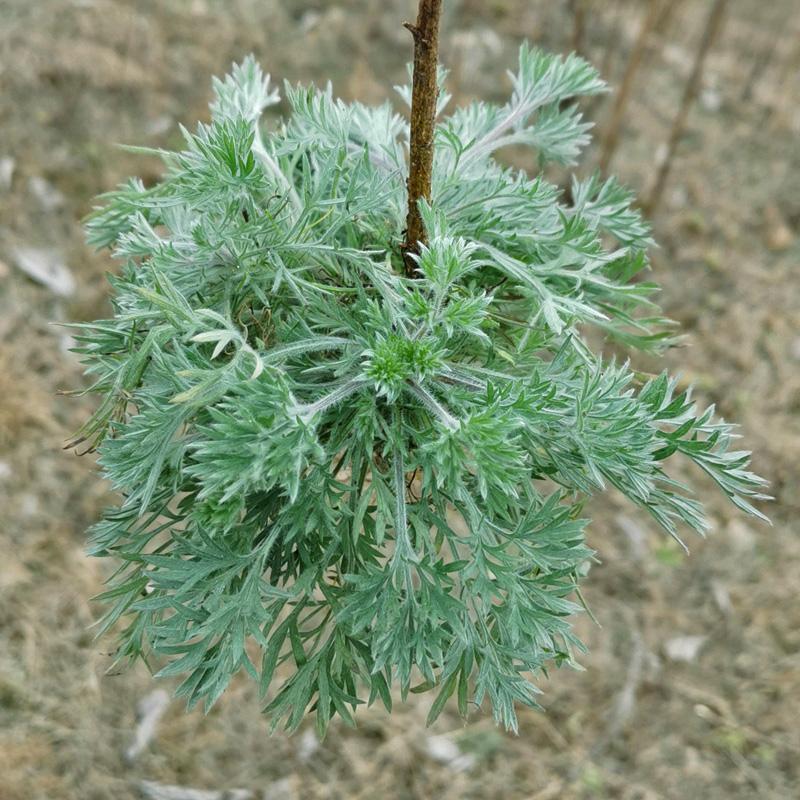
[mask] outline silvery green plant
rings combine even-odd
[[[120,273],[112,278],[114,316],[78,327],[78,347],[101,403],[78,437],[99,450],[101,467],[122,500],[91,530],[91,554],[116,560],[102,629],[120,629],[119,659],[144,658],[166,676],[183,676],[177,694],[210,708],[239,671],[257,681],[272,722],[294,730],[312,709],[321,734],[335,714],[352,723],[355,707],[379,700],[390,710],[394,692],[434,690],[431,720],[452,696],[462,714],[488,699],[497,721],[515,730],[517,704],[536,706],[535,676],[550,665],[571,664],[582,649],[569,624],[581,604],[578,584],[594,554],[584,542],[584,498],[614,487],[676,539],[681,525],[702,533],[707,528],[701,505],[678,479],[687,464],[699,468],[743,511],[761,517],[750,501],[763,498],[763,481],[748,470],[749,454],[732,449],[733,430],[664,374],[649,377],[591,350],[587,339],[658,353],[674,341],[652,300],[656,286],[639,278],[648,265],[650,230],[616,179],[573,178],[568,196],[543,177],[502,166],[495,155],[510,144],[533,147],[540,164],[573,165],[590,130],[573,101],[605,90],[594,68],[577,56],[560,57],[523,46],[507,104],[474,103],[449,113],[442,71],[431,199],[420,203],[428,242],[403,259],[409,124],[389,105],[344,104],[327,89],[285,87],[288,115],[283,123],[265,125],[261,113],[280,99],[252,57],[215,83],[210,122],[184,133],[182,152],[158,151],[167,168],[162,182],[149,187],[134,179],[108,195],[87,222],[89,243],[114,250]]]

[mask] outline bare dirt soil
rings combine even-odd
[[[657,219],[656,277],[662,284],[664,309],[684,326],[688,345],[667,359],[724,415],[741,421],[745,445],[755,451],[755,465],[772,483],[771,529],[742,519],[709,490],[714,532],[687,557],[615,496],[595,503],[590,539],[602,559],[587,580],[585,594],[603,628],[584,617],[576,623],[590,648],[583,672],[557,671],[544,683],[546,713],[522,712],[519,737],[500,732],[483,711],[464,726],[452,710],[426,731],[427,696],[400,706],[391,718],[379,710],[363,711],[355,731],[336,723],[322,744],[310,732],[270,737],[252,686],[238,681],[207,717],[170,704],[152,741],[135,760],[124,758],[135,731],[137,702],[157,688],[144,668],[108,677],[110,641],[94,641],[90,625],[97,612],[88,598],[100,591],[106,566],[83,554],[84,530],[111,499],[92,461],[60,450],[93,401],[60,397],[56,391],[84,385],[66,332],[51,322],[90,319],[107,313],[109,258],[84,247],[79,223],[95,196],[131,173],[155,180],[158,164],[114,148],[116,142],[169,146],[178,140],[177,125],[205,118],[211,75],[223,73],[232,60],[252,50],[277,79],[328,81],[342,96],[381,101],[403,77],[411,42],[399,23],[412,15],[410,1],[354,0],[338,3],[261,0],[5,0],[0,10],[0,743],[0,800],[118,800],[142,796],[144,780],[211,790],[248,789],[265,798],[557,798],[694,799],[794,798],[800,795],[800,541],[798,537],[800,438],[800,10],[794,0],[732,0],[723,34],[713,51]],[[568,3],[533,0],[450,0],[443,53],[457,98],[501,97],[521,37],[566,51],[574,38]],[[623,138],[611,168],[638,191],[647,189],[680,96],[709,4],[706,0],[676,0],[672,15],[654,34],[636,81]],[[646,2],[591,0],[584,47],[612,82],[620,81]],[[51,250],[57,283],[51,289],[25,275],[24,247]],[[610,105],[605,101],[592,109],[601,130]]]

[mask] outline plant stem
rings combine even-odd
[[[438,94],[437,70],[438,62],[439,27],[443,0],[420,0],[416,24],[404,23],[414,38],[414,55],[410,133],[409,175],[407,180],[408,204],[405,241],[403,247],[405,270],[408,277],[413,277],[416,265],[411,255],[419,253],[419,243],[426,244],[426,235],[418,205],[420,199],[430,200],[434,147],[435,120]]]
[[[661,163],[652,189],[644,206],[645,213],[649,215],[653,214],[661,198],[678,144],[685,128],[689,112],[700,87],[706,57],[722,25],[727,0],[714,0],[697,52],[690,77],[686,85],[679,110],[675,118],[668,138],[666,155]]]
[[[602,172],[606,172],[618,145],[619,134],[635,76],[645,53],[651,32],[655,26],[663,6],[663,0],[651,0],[646,11],[620,85],[615,97],[610,119],[606,128],[602,150],[599,162],[599,167]]]
[[[416,396],[439,420],[449,431],[455,431],[459,429],[460,425],[459,420],[449,413],[445,407],[431,394],[423,387],[412,381],[409,386],[410,392]]]
[[[306,404],[296,404],[289,409],[288,416],[293,417],[299,417],[305,424],[317,414],[337,404],[365,386],[369,382],[362,378],[353,378],[333,390],[328,394],[314,402]]]
[[[573,19],[572,41],[571,46],[573,51],[577,54],[585,57],[585,26],[587,13],[586,0],[570,0],[570,9]]]

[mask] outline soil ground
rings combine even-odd
[[[248,788],[268,798],[547,798],[703,799],[790,798],[800,797],[800,540],[798,536],[800,437],[800,13],[795,0],[731,0],[724,30],[709,59],[700,98],[692,111],[654,227],[660,244],[654,263],[666,312],[682,324],[688,343],[667,360],[727,417],[741,421],[745,446],[754,450],[756,469],[771,480],[773,528],[750,524],[709,491],[714,531],[685,557],[627,505],[612,495],[594,503],[590,541],[602,558],[585,583],[585,594],[603,628],[582,617],[576,625],[590,647],[583,672],[557,671],[544,683],[546,713],[522,712],[519,737],[504,734],[480,711],[466,726],[447,711],[430,732],[423,727],[430,698],[414,698],[389,717],[379,709],[359,713],[356,731],[335,723],[321,745],[308,733],[269,736],[251,685],[238,681],[207,717],[171,703],[152,742],[132,764],[123,757],[135,731],[137,703],[157,687],[143,667],[108,677],[110,641],[95,641],[89,627],[98,610],[87,599],[100,590],[107,566],[84,557],[84,531],[111,498],[92,461],[60,450],[93,403],[56,395],[83,384],[66,332],[51,322],[97,318],[107,313],[109,258],[84,247],[79,223],[97,195],[131,173],[155,180],[159,165],[113,147],[118,142],[163,146],[177,143],[177,125],[205,118],[211,77],[251,50],[278,79],[327,81],[344,97],[379,102],[403,79],[410,39],[399,23],[412,15],[410,1],[354,0],[344,3],[261,0],[4,0],[0,16],[0,704],[0,800],[119,800],[140,796],[142,780],[208,789]],[[502,97],[508,86],[501,78],[523,36],[557,50],[569,49],[574,34],[567,2],[450,0],[443,53],[457,99]],[[636,190],[646,192],[687,76],[709,2],[681,0],[654,35],[637,78],[613,169]],[[592,1],[583,46],[611,82],[618,84],[646,3]],[[20,247],[50,248],[70,270],[77,289],[64,297],[33,281],[18,267]],[[592,109],[601,133],[610,106],[604,101]]]

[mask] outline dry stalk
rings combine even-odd
[[[587,0],[570,0],[570,7],[573,19],[572,44],[572,50],[578,54],[585,57],[586,24],[587,10]]]
[[[437,73],[440,17],[442,8],[442,0],[420,0],[416,24],[404,23],[414,38],[414,51],[410,137],[409,177],[407,182],[408,198],[408,208],[405,239],[403,247],[406,275],[413,276],[416,266],[412,255],[418,253],[420,243],[426,243],[426,235],[419,209],[419,199],[430,200],[434,149],[435,121],[438,93]]]
[[[599,164],[601,171],[606,171],[617,148],[621,126],[623,121],[636,74],[640,66],[647,48],[650,36],[661,16],[665,3],[669,7],[669,0],[650,0],[621,81],[620,86],[616,94],[609,121],[605,133]]]
[[[715,0],[705,25],[690,76],[685,87],[680,106],[669,135],[665,157],[661,162],[651,191],[644,206],[645,213],[651,216],[657,207],[663,193],[679,141],[684,131],[690,110],[701,86],[703,71],[707,55],[721,28],[728,0]]]

